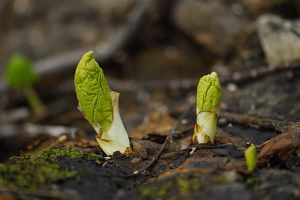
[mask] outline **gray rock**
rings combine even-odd
[[[227,52],[231,49],[235,47],[237,39],[236,36],[243,32],[243,28],[245,28],[246,20],[238,14],[243,12],[241,7],[237,4],[231,5],[226,5],[223,1],[187,0],[182,0],[177,3],[174,7],[172,14],[172,20],[175,25],[188,34],[192,36],[195,40],[204,45],[213,52],[220,54],[223,54]]]
[[[275,66],[286,63],[288,63],[300,60],[300,20],[292,21],[283,19],[277,16],[273,15],[262,15],[257,21],[257,28],[259,37],[262,44],[262,47],[265,53],[267,61],[270,65]]]

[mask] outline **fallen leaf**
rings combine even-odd
[[[155,112],[151,112],[145,119],[143,124],[142,124],[135,129],[134,129],[130,135],[131,137],[136,138],[142,138],[149,133],[153,132],[158,133],[162,135],[168,135],[169,132],[174,124],[174,119],[167,114],[168,113]]]
[[[272,157],[273,155],[277,155],[280,160],[284,161],[288,160],[291,154],[296,151],[299,147],[300,142],[299,137],[300,133],[291,132],[287,132],[289,133],[284,133],[277,136],[276,136],[268,141],[263,147],[260,153],[259,154],[259,159],[262,159]]]

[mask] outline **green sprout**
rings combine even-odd
[[[8,85],[13,88],[20,89],[23,91],[26,97],[36,116],[41,117],[45,114],[46,110],[45,106],[43,104],[39,98],[37,94],[33,88],[33,84],[37,81],[38,77],[34,70],[30,61],[30,60],[23,56],[19,54],[15,54],[17,55],[12,56],[9,61],[6,68],[5,74],[5,78]]]
[[[113,155],[114,152],[118,151],[123,154],[131,154],[131,149],[128,135],[121,119],[119,111],[119,93],[110,90],[103,72],[102,67],[101,69],[93,56],[93,51],[89,51],[83,55],[76,69],[74,80],[76,94],[79,104],[79,109],[93,127],[97,134],[96,139],[97,142],[106,155]]]
[[[214,143],[216,134],[217,119],[217,115],[216,113],[220,103],[221,97],[221,87],[219,81],[218,76],[216,72],[211,72],[213,73],[203,76],[200,80],[197,89],[197,106],[196,111],[197,119],[196,124],[194,128],[193,141],[195,143]]]
[[[254,171],[256,167],[257,159],[257,154],[255,146],[252,143],[245,151],[245,158],[248,172],[249,171]]]

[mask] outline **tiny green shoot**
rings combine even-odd
[[[33,88],[33,84],[37,81],[38,77],[34,70],[33,69],[32,65],[29,59],[28,59],[24,56],[20,54],[15,54],[15,55],[11,57],[7,65],[5,73],[5,79],[7,83],[11,88],[20,89],[22,90],[35,114],[38,117],[42,117],[46,113],[46,109],[44,105]]]
[[[123,154],[131,154],[131,149],[128,135],[121,119],[119,111],[119,93],[110,90],[102,69],[93,57],[93,51],[89,51],[83,55],[76,69],[74,79],[75,89],[79,105],[79,109],[93,127],[97,134],[96,139],[97,142],[106,155],[113,155],[114,152],[118,151]]]
[[[245,151],[245,158],[248,172],[249,171],[254,171],[256,169],[257,161],[257,154],[255,146],[252,143]]]
[[[214,143],[216,135],[217,117],[217,110],[219,106],[221,98],[221,88],[217,73],[213,71],[212,73],[204,76],[200,79],[197,89],[197,102],[196,111],[197,119],[196,124],[194,128],[193,141],[195,143]]]

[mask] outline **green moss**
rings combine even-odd
[[[250,177],[245,180],[245,182],[250,188],[255,189],[259,189],[260,185],[260,182],[258,177],[254,176]]]
[[[192,177],[182,176],[183,177],[178,177],[176,180],[176,187],[179,192],[180,195],[183,196],[188,196],[192,193],[200,190],[201,188],[199,176]]]
[[[226,184],[228,182],[226,177],[224,176],[219,176],[218,178],[218,182],[221,184]]]
[[[50,149],[46,151],[41,152],[39,155],[45,159],[56,159],[60,157],[68,157],[74,159],[78,159],[82,158],[88,160],[94,160],[94,161],[100,156],[94,153],[85,152],[81,149],[72,147],[72,148],[59,148]]]
[[[170,182],[167,183],[161,186],[150,185],[146,187],[141,188],[141,192],[142,196],[146,196],[144,197],[150,196],[156,198],[162,198],[166,196],[172,188],[173,186],[174,185]]]
[[[75,159],[84,157],[83,156],[83,152],[78,149],[74,148],[65,148],[61,149],[50,149],[46,151],[42,152],[41,152],[40,156],[45,159],[56,159],[60,157],[69,157]]]
[[[85,155],[84,154],[85,159],[90,160],[94,160],[94,161],[98,159],[99,157],[100,156],[94,153],[90,153]]]
[[[201,182],[200,178],[201,174],[200,173],[196,173],[194,174],[177,174],[175,178],[175,176],[170,178],[162,183],[151,182],[140,188],[140,189],[142,196],[147,197],[160,198],[164,198],[170,195],[174,195],[175,194],[180,196],[181,197],[185,197],[189,196],[195,192],[199,191],[201,188]]]
[[[177,178],[176,181],[176,185],[180,193],[181,194],[185,196],[187,196],[189,194],[190,186],[190,185],[186,178]]]
[[[0,164],[0,185],[4,185],[9,187],[34,188],[43,186],[47,186],[51,185],[57,181],[66,179],[75,176],[79,172],[72,170],[61,168],[57,160],[60,157],[69,157],[75,159],[83,158],[87,160],[96,160],[97,156],[96,154],[89,155],[85,153],[81,150],[76,148],[62,148],[60,149],[51,149],[35,154],[21,154],[20,156],[12,157],[9,163],[5,164]]]

